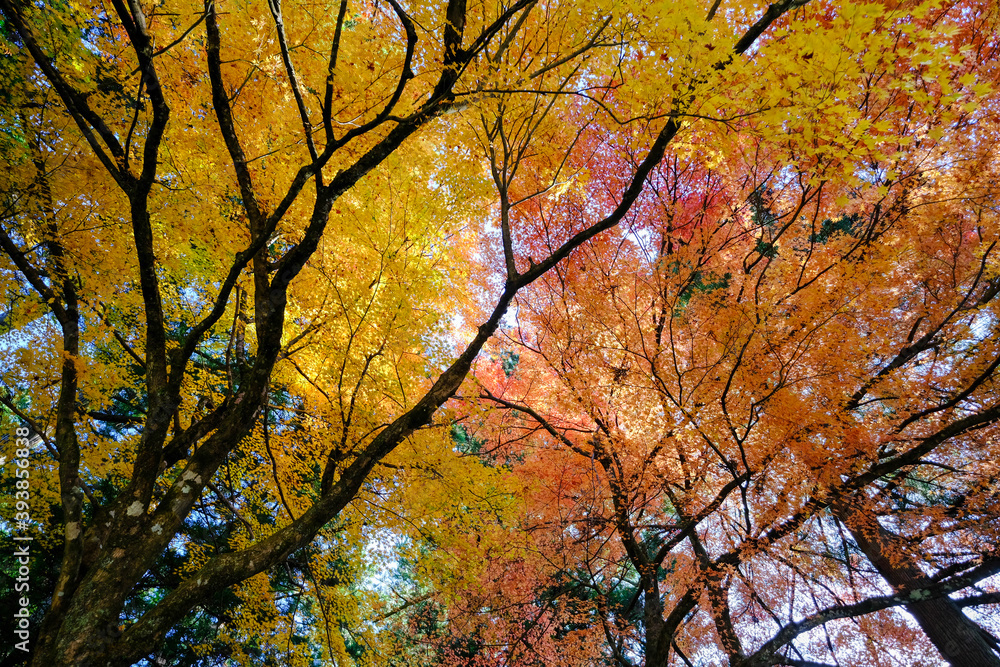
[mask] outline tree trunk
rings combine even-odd
[[[983,638],[981,629],[947,596],[906,605],[906,609],[916,620],[927,636],[952,667],[1000,667],[1000,660]],[[874,514],[860,507],[845,505],[835,508],[835,514],[846,526],[862,551],[897,593],[930,586],[933,582],[919,567],[908,547],[898,536],[881,526]]]

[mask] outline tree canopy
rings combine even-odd
[[[572,2],[567,1],[311,2],[1,0],[0,330],[5,465],[0,471],[1,606],[7,619],[27,608],[29,641],[0,653],[2,665],[697,665],[998,665],[1000,343],[998,9],[991,0]],[[28,588],[18,588],[16,552],[31,535]]]

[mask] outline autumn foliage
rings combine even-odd
[[[7,440],[1,455],[30,461],[30,521],[19,523],[14,466],[0,470],[0,540],[9,554],[18,535],[32,534],[30,652],[4,648],[0,665],[538,665],[998,665],[1000,338],[1000,97],[1000,15],[991,0],[572,2],[187,2],[1,2],[0,257],[3,428],[28,427],[40,440],[26,458]],[[13,561],[1,560],[0,602],[8,619],[19,604]]]

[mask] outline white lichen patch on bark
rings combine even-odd
[[[189,470],[184,472],[182,476],[182,481],[187,481],[194,480],[196,484],[200,484],[202,480],[201,477],[192,471]]]

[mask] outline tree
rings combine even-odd
[[[451,462],[452,479],[491,479],[491,472],[452,458],[451,417],[440,409],[454,395],[516,298],[544,277],[584,280],[574,257],[620,237],[602,237],[624,220],[645,215],[667,146],[677,143],[677,157],[710,165],[732,150],[750,150],[758,137],[787,132],[792,173],[774,166],[777,184],[798,172],[825,179],[890,179],[861,172],[848,153],[861,144],[881,166],[919,129],[897,107],[942,108],[932,127],[955,128],[976,82],[955,85],[949,57],[935,55],[946,35],[934,27],[943,10],[916,3],[911,12],[875,3],[849,6],[782,0],[771,5],[682,3],[666,8],[588,3],[351,3],[242,6],[213,2],[24,4],[1,0],[6,46],[4,221],[0,242],[8,327],[19,361],[4,366],[5,407],[44,438],[44,451],[32,452],[35,513],[61,553],[31,663],[129,665],[146,659],[179,660],[171,647],[217,635],[213,657],[243,662],[372,661],[378,639],[359,619],[360,557],[371,525],[392,514],[393,486],[431,459]],[[759,174],[730,193],[752,186],[759,224],[741,276],[725,293],[765,276],[782,243],[775,220],[799,221],[770,202],[775,186]],[[969,315],[942,321],[937,309],[971,290],[967,271],[976,252],[959,243],[953,281],[930,285],[925,326],[970,326]],[[680,263],[692,287],[674,307],[714,318],[711,307],[697,308],[726,279],[711,261],[700,272]],[[758,467],[773,477],[767,493],[799,493],[791,468],[780,473],[764,466],[774,447],[746,456],[734,490],[745,492]],[[978,398],[972,376],[960,375],[944,390],[950,424],[967,424],[953,414]],[[849,242],[840,237],[809,245],[837,274],[850,264]],[[868,57],[895,64],[896,99],[879,98]],[[866,255],[886,231],[878,213],[857,246],[869,274],[886,266]],[[730,561],[713,554],[694,565],[718,591]],[[832,500],[821,497],[774,530],[790,535]],[[848,104],[865,80],[874,101],[860,115]],[[751,372],[726,352],[712,362],[734,374]],[[728,409],[755,412],[748,383]],[[597,161],[617,157],[616,174],[595,180]],[[945,234],[924,255],[936,258],[957,242]],[[905,209],[910,180],[886,186]],[[806,459],[831,479],[843,464]],[[853,473],[858,491],[885,474]],[[803,211],[822,188],[814,183],[802,192]],[[804,401],[798,384],[774,396]],[[695,510],[681,498],[673,506],[681,519]],[[977,288],[993,274],[988,252]],[[451,319],[457,301],[465,305],[461,322]],[[722,481],[714,469],[699,485]],[[650,624],[657,594],[644,607]],[[747,333],[731,323],[733,341]],[[781,646],[759,650],[761,661]]]
[[[917,25],[934,26],[942,55],[971,44],[966,56],[928,67],[933,83],[905,57],[894,62],[870,49],[857,54],[858,84],[836,102],[849,117],[840,140],[784,135],[763,116],[724,129],[709,125],[691,146],[675,143],[652,174],[625,225],[592,241],[515,299],[516,323],[502,332],[518,362],[513,374],[499,362],[483,365],[465,396],[493,403],[501,412],[481,419],[480,436],[523,477],[540,480],[522,520],[549,569],[536,585],[536,599],[586,600],[589,615],[579,627],[599,642],[608,665],[724,664],[741,665],[915,664],[997,665],[996,612],[967,615],[962,609],[996,603],[997,429],[997,291],[996,155],[987,140],[996,130],[996,97],[965,85],[995,82],[996,9],[973,4],[932,8]],[[582,203],[599,200],[629,168],[628,146],[602,154],[603,179],[577,195]],[[540,198],[531,212],[536,247],[544,245],[563,209]],[[915,29],[910,17],[895,26],[897,56]],[[915,623],[891,609],[906,608]]]

